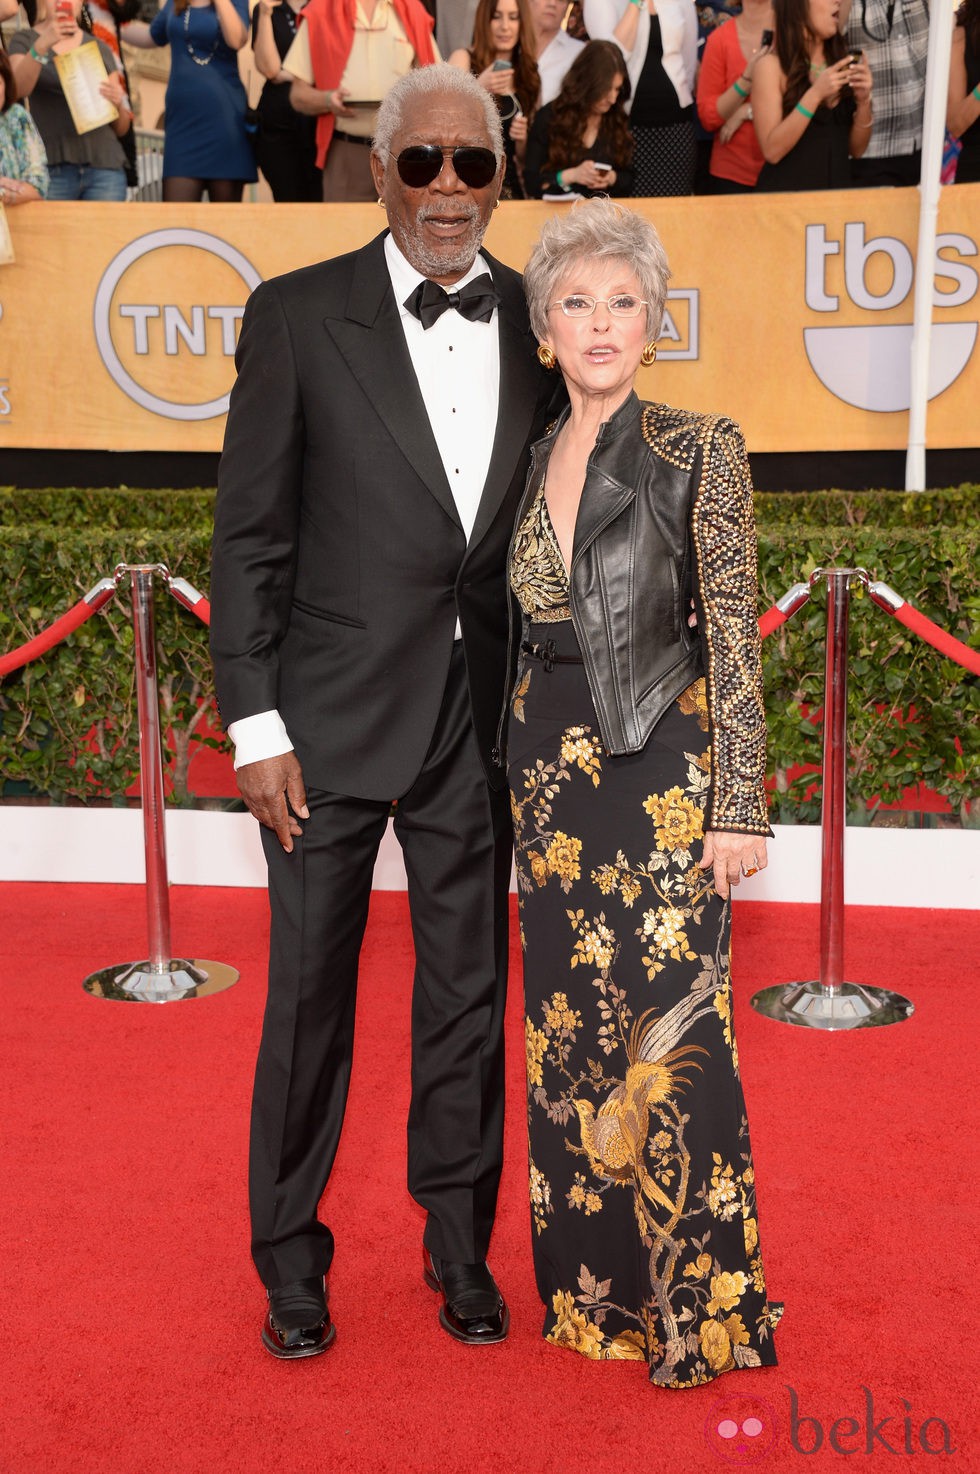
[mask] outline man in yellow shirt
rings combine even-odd
[[[283,68],[293,79],[289,101],[298,112],[317,117],[317,166],[323,169],[323,199],[328,202],[372,201],[377,197],[370,169],[371,144],[380,103],[394,84],[415,66],[429,64],[440,59],[432,37],[433,19],[419,0],[311,0],[302,13],[304,21],[284,59]]]

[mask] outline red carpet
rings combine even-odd
[[[507,1167],[491,1261],[512,1306],[513,1330],[503,1346],[474,1350],[455,1345],[437,1328],[434,1297],[420,1283],[421,1216],[403,1188],[410,949],[402,894],[376,894],[362,977],[358,1048],[347,1130],[327,1202],[338,1245],[331,1290],[338,1340],[327,1356],[293,1366],[273,1362],[258,1343],[262,1295],[248,1258],[245,1183],[247,1106],[264,989],[265,898],[258,891],[173,890],[174,948],[238,965],[242,981],[217,997],[161,1006],[96,1002],[79,986],[87,971],[146,952],[141,887],[0,886],[5,1175],[0,1244],[6,1289],[0,1469],[6,1474],[190,1474],[283,1471],[630,1471],[691,1474],[743,1465],[772,1470],[921,1466],[980,1470],[976,1436],[976,1174],[973,1145],[978,913],[851,910],[848,914],[848,977],[904,988],[917,1004],[909,1023],[833,1037],[765,1022],[748,1005],[756,986],[813,975],[817,953],[817,908],[739,903],[734,930],[740,1048],[758,1173],[762,1233],[772,1296],[786,1302],[777,1369],[735,1373],[694,1392],[655,1392],[635,1363],[594,1364],[544,1344],[531,1272],[525,1170],[520,987],[511,993]],[[717,1436],[719,1422],[743,1419],[753,1398],[765,1427],[740,1447]]]

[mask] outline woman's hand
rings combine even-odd
[[[873,83],[870,69],[862,53],[861,59],[850,66],[847,77],[852,92],[858,104],[870,102]]]
[[[515,145],[526,145],[528,134],[528,122],[526,116],[518,110],[507,124],[509,135]]]
[[[33,186],[23,181],[7,176],[0,176],[0,203],[9,208],[40,198],[38,190]]]
[[[817,102],[828,104],[836,102],[855,69],[852,65],[849,55],[841,61],[829,66],[812,81],[809,91],[816,96]]]
[[[514,74],[513,67],[495,70],[492,64],[477,77],[477,81],[491,94],[497,96],[503,96],[512,95],[513,91]]]
[[[744,122],[748,121],[751,116],[751,105],[747,102],[740,105],[724,123],[719,132],[719,139],[722,144],[727,144]]]
[[[561,169],[563,184],[576,183],[587,189],[602,190],[615,182],[615,171],[601,171],[596,168],[594,161],[587,159],[575,167]]]
[[[128,109],[128,104],[125,86],[122,76],[119,72],[111,72],[99,86],[99,92],[121,112]]]
[[[710,830],[704,836],[703,858],[700,865],[703,870],[713,870],[715,890],[723,899],[729,896],[731,886],[738,884],[743,875],[748,876],[767,867],[767,846],[765,837]]]

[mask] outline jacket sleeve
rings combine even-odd
[[[718,133],[724,122],[717,108],[718,99],[729,87],[725,80],[726,62],[720,27],[709,35],[702,57],[701,67],[698,74],[696,94],[698,116],[703,128],[710,133]]]
[[[710,426],[705,445],[701,477],[692,512],[692,530],[695,558],[695,592],[712,736],[712,786],[707,829],[770,835],[765,789],[766,737],[757,599],[757,550],[751,478],[743,435],[731,421],[719,419]]]
[[[295,572],[304,443],[302,402],[287,323],[275,283],[259,285],[246,306],[236,360],[239,375],[232,391],[223,450],[219,468],[211,574],[211,647],[222,724],[278,707],[279,648],[288,626]]]

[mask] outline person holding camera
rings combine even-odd
[[[302,22],[281,66],[291,79],[290,104],[297,111],[316,120],[316,166],[322,170],[322,196],[325,202],[374,202],[377,194],[371,170],[371,148],[380,104],[396,84],[412,70],[439,60],[432,36],[433,20],[421,0],[352,0],[345,6],[334,0],[310,0],[303,9]]]
[[[755,68],[761,56],[771,47],[773,39],[772,0],[743,0],[742,12],[728,24],[718,26],[708,35],[697,82],[697,108],[701,124],[713,137],[709,168],[709,191],[714,194],[744,193],[753,189],[764,162],[753,125],[752,91]]]
[[[524,179],[529,198],[562,193],[589,197],[599,194],[629,196],[633,182],[633,142],[623,101],[629,90],[624,59],[615,43],[591,40],[575,57],[557,99],[538,110],[530,131]]]
[[[259,0],[252,13],[251,28],[252,49],[257,68],[266,80],[256,107],[258,127],[256,147],[257,162],[277,202],[312,202],[322,199],[322,173],[316,166],[315,120],[310,116],[298,113],[290,104],[291,77],[282,63],[296,37],[306,0]]]
[[[626,60],[631,90],[629,117],[635,143],[635,173],[633,194],[640,197],[683,196],[693,193],[697,162],[694,97],[698,42],[697,11],[691,0],[584,0],[583,18],[591,38],[611,40],[619,46]]]
[[[951,57],[947,115],[947,126],[951,134],[960,141],[961,147],[956,170],[956,183],[980,182],[980,0],[963,0],[956,13]]]
[[[11,64],[6,52],[0,48],[0,205],[11,207],[46,197],[49,179],[43,142],[28,112],[19,102]]]
[[[120,202],[127,198],[126,157],[120,139],[132,127],[132,116],[122,77],[110,47],[92,36],[80,23],[82,0],[39,0],[34,27],[16,32],[8,47],[19,97],[30,98],[31,114],[44,143],[50,179],[47,199]],[[54,59],[84,46],[97,46],[107,74],[98,91],[118,110],[114,121],[80,134],[76,128]]]
[[[757,189],[770,192],[846,188],[852,184],[850,160],[861,156],[867,148],[873,126],[871,73],[862,51],[848,49],[838,29],[838,0],[774,0],[775,44],[773,51],[761,57],[754,72],[753,101],[754,125],[765,163],[758,178]]]
[[[479,0],[475,18],[472,47],[455,50],[448,58],[450,64],[471,73],[495,101],[503,125],[507,165],[501,199],[526,198],[523,170],[527,146],[529,121],[537,105],[540,89],[540,78],[535,57],[535,35],[527,0]]]
[[[171,69],[166,94],[163,194],[164,201],[199,202],[207,195],[210,202],[240,202],[246,183],[255,183],[257,176],[253,144],[246,126],[247,97],[239,75],[237,55],[248,38],[248,0],[167,0],[144,35],[138,32],[128,34],[126,40],[141,46],[171,46]]]

